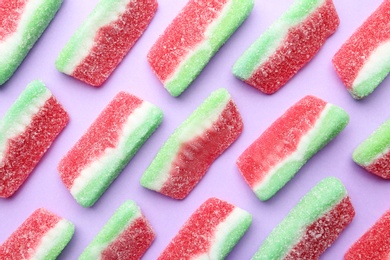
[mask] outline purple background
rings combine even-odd
[[[326,176],[336,176],[345,184],[356,210],[356,217],[339,238],[323,255],[321,259],[340,259],[352,243],[362,235],[389,207],[390,188],[388,182],[365,171],[352,161],[351,154],[356,146],[389,117],[390,90],[386,88],[390,83],[387,78],[375,92],[363,101],[354,101],[337,76],[331,64],[331,59],[340,46],[382,1],[378,0],[334,0],[341,22],[337,31],[326,43],[315,58],[278,92],[270,96],[266,95],[235,78],[231,73],[231,67],[244,50],[274,21],[289,7],[293,0],[281,0],[277,1],[257,0],[250,16],[219,51],[189,88],[178,98],[171,97],[152,72],[146,61],[147,52],[164,29],[182,8],[187,1],[159,0],[159,8],[148,29],[105,84],[98,89],[58,72],[54,66],[55,59],[69,38],[94,7],[98,0],[66,0],[54,20],[14,75],[0,90],[0,117],[4,114],[28,83],[35,79],[42,79],[69,113],[71,120],[25,183],[10,199],[0,199],[0,244],[36,209],[42,206],[73,222],[76,227],[74,236],[59,258],[64,259],[76,259],[118,207],[126,200],[131,199],[138,203],[156,232],[156,239],[143,259],[155,259],[195,209],[208,198],[214,196],[230,202],[250,212],[253,216],[253,224],[227,259],[249,259],[271,231],[309,190]],[[120,175],[92,208],[84,208],[77,204],[61,181],[56,168],[59,161],[85,131],[109,101],[121,90],[127,91],[159,106],[165,113],[163,123],[139,151]],[[341,134],[308,162],[293,179],[277,195],[267,202],[260,202],[244,181],[235,165],[235,160],[264,130],[290,106],[307,94],[315,95],[344,108],[351,115],[350,123]],[[212,91],[221,87],[228,89],[242,114],[245,126],[243,133],[235,143],[215,161],[205,176],[185,200],[177,201],[141,187],[139,181],[141,176],[163,143],[180,124]]]

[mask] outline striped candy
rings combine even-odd
[[[57,136],[68,123],[69,117],[67,113],[57,101],[50,91],[39,81],[32,81],[26,88],[0,121],[0,197],[9,197],[15,193],[33,170]]]
[[[91,85],[96,86],[102,85],[132,47],[146,29],[153,17],[157,9],[157,0],[100,0],[98,4],[93,11],[75,33],[63,49],[56,61],[56,66],[59,71],[72,76]]]
[[[0,259],[38,259],[55,260],[68,243],[72,237],[74,232],[74,225],[70,222],[42,208],[40,208],[32,213],[25,221],[0,247]]]
[[[2,0],[0,3],[0,58],[0,85],[4,84],[13,74],[24,59],[30,50],[49,24],[62,4],[62,0]]]
[[[290,108],[267,129],[254,143],[249,146],[237,160],[237,165],[245,180],[256,194],[260,200],[266,200],[270,198],[286,184],[313,155],[328,143],[344,129],[349,120],[349,116],[345,111],[338,107],[313,96],[306,96]]]
[[[390,179],[390,119],[384,123],[362,143],[356,148],[353,154],[353,160],[368,171],[381,177],[385,179]]]
[[[271,233],[263,243],[252,259],[254,260],[285,259],[318,259],[321,254],[337,239],[340,234],[352,220],[355,214],[354,210],[349,197],[342,183],[337,179],[333,177],[328,177],[315,186],[310,192],[308,192],[283,220]]]
[[[390,52],[388,51],[390,47],[390,0],[384,0],[377,10],[373,13],[368,18],[342,46],[333,58],[333,64],[337,73],[345,85],[352,96],[356,99],[360,99],[365,97],[372,93],[377,86],[383,81],[390,71]]]
[[[149,137],[161,123],[163,115],[161,110],[155,106],[134,96],[120,91],[102,112],[87,131],[59,163],[58,170],[64,183],[78,203],[85,207],[89,207],[93,205],[119,174],[141,146]]]
[[[258,89],[267,94],[272,94],[282,87],[291,78],[307,63],[311,60],[325,42],[328,37],[336,30],[339,24],[339,19],[332,0],[296,0],[289,10],[252,44],[248,50],[238,59],[233,68],[233,74],[248,84]]]
[[[155,237],[154,231],[147,220],[143,215],[139,207],[132,201],[127,201],[122,204],[80,256],[78,260],[103,259],[115,259],[117,260],[140,259],[141,257],[149,247],[153,241]]]
[[[186,89],[202,70],[218,50],[227,40],[248,16],[254,5],[253,0],[190,0],[184,8],[166,29],[153,46],[148,54],[148,60],[152,69],[169,93],[173,96],[178,96]]]
[[[194,187],[201,179],[216,158],[235,141],[242,131],[243,125],[241,117],[235,105],[228,92],[224,89],[219,89],[211,94],[173,134],[169,138],[160,150],[142,177],[141,184],[145,187],[176,199],[184,199]]]
[[[238,242],[245,233],[251,224],[252,220],[252,216],[247,212],[231,204],[216,198],[210,198],[198,208],[181,228],[179,232],[161,254],[158,259],[160,260],[183,259],[224,259]]]

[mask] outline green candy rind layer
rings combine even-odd
[[[385,122],[376,130],[362,143],[356,148],[353,154],[353,160],[360,165],[367,166],[373,162],[380,154],[387,150],[390,146],[390,119]]]
[[[175,131],[164,144],[157,154],[154,159],[141,178],[141,185],[147,188],[154,190],[154,183],[159,178],[162,173],[162,169],[165,169],[171,162],[176,155],[176,153],[182,144],[181,140],[183,135],[185,137],[187,133],[197,126],[202,124],[206,120],[222,105],[226,104],[226,101],[230,99],[230,95],[226,89],[218,89],[212,93]]]
[[[73,236],[74,232],[75,229],[74,224],[69,221],[66,220],[68,226],[65,232],[61,233],[61,240],[53,247],[49,250],[45,256],[44,260],[53,260],[57,259],[58,256],[67,245]]]
[[[124,203],[118,208],[114,214],[108,221],[101,230],[95,237],[91,243],[87,246],[80,256],[79,260],[99,259],[101,250],[102,250],[113,241],[126,229],[130,222],[136,219],[137,216],[141,214],[140,209],[133,201],[129,200]]]
[[[352,96],[356,99],[361,99],[367,96],[372,93],[385,78],[386,78],[390,71],[390,63],[387,63],[382,69],[375,74],[370,75],[370,78],[357,85],[350,89],[348,89]]]
[[[124,156],[122,157],[118,157],[108,165],[94,174],[95,178],[86,185],[83,190],[76,195],[75,198],[78,203],[84,207],[91,207],[101,196],[120,173],[130,160],[151,135],[155,131],[162,121],[163,117],[163,113],[158,107],[154,107],[149,112],[148,119],[131,134],[126,141],[125,146],[127,150],[123,152]]]
[[[194,50],[179,66],[173,77],[166,81],[164,84],[169,93],[173,96],[179,96],[191,83],[200,73],[210,60],[220,48],[230,37],[245,20],[253,9],[254,4],[254,0],[231,0],[230,8],[224,16],[219,18],[221,20],[211,28],[209,32],[210,38],[203,43],[200,44],[201,48]]]
[[[297,205],[296,205],[276,228],[270,234],[253,257],[252,260],[257,260],[282,259],[299,240],[306,230],[307,227],[328,212],[344,198],[347,196],[347,191],[341,182],[337,179],[333,177],[328,177],[319,183],[301,199]]]
[[[260,36],[244,53],[236,62],[233,67],[232,72],[235,76],[242,80],[247,80],[257,68],[268,56],[272,54],[275,48],[275,45],[279,45],[279,42],[286,36],[287,30],[286,28],[294,26],[300,23],[314,11],[324,0],[296,0],[293,4],[275,23],[271,25],[269,29]]]
[[[255,191],[257,197],[261,200],[267,200],[273,196],[277,192],[289,181],[290,181],[305,163],[320,150],[340,133],[345,128],[349,121],[349,115],[341,108],[332,104],[325,116],[321,118],[320,124],[316,125],[316,129],[309,141],[310,143],[301,160],[288,162],[279,169],[275,174],[271,176],[268,182]]]
[[[14,52],[8,55],[9,59],[0,58],[0,85],[4,84],[14,73],[19,66],[27,55],[30,50],[42,34],[56,14],[62,4],[62,0],[45,0],[43,4],[37,8],[37,9],[30,19],[21,39],[23,39],[18,45]]]

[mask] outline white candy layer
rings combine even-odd
[[[105,170],[108,165],[117,165],[127,156],[126,151],[130,149],[126,146],[126,142],[131,135],[147,120],[150,113],[155,107],[151,104],[149,102],[143,101],[141,105],[137,108],[130,114],[122,128],[122,132],[118,140],[118,142],[115,148],[107,148],[101,156],[101,157],[93,161],[91,164],[81,171],[80,175],[74,180],[72,188],[70,190],[71,194],[75,197],[81,192],[93,180],[99,178],[99,175],[102,174],[107,173]]]
[[[95,39],[99,30],[103,27],[108,25],[116,21],[119,17],[125,13],[127,5],[131,2],[136,0],[116,0],[114,4],[110,4],[111,9],[107,9],[107,4],[103,4],[99,3],[77,31],[76,33],[81,38],[77,38],[79,39],[77,51],[72,57],[68,57],[67,63],[64,65],[63,72],[70,75],[74,72],[77,66],[81,64],[84,59],[89,55],[93,47],[94,47]]]

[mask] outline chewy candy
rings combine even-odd
[[[251,224],[252,220],[252,216],[247,212],[231,204],[216,198],[211,198],[206,201],[198,208],[181,228],[176,236],[172,240],[159,257],[158,260],[185,259],[224,259],[238,242],[245,233]]]
[[[40,208],[32,213],[25,221],[0,247],[0,259],[38,259],[55,260],[65,247],[73,236],[74,230],[74,225],[70,222],[50,212],[43,208]]]
[[[390,179],[390,119],[384,123],[373,133],[361,144],[356,148],[353,154],[353,160],[368,171],[381,177],[385,179]]]
[[[167,140],[141,178],[141,184],[145,187],[176,199],[184,199],[204,175],[215,159],[236,140],[241,133],[243,128],[243,122],[238,110],[229,93],[224,89],[220,89],[213,92],[182,124]]]
[[[344,257],[345,260],[370,259],[372,260],[377,259],[389,259],[390,253],[390,209],[358,240],[353,244],[347,252]]]
[[[58,170],[65,185],[79,204],[85,207],[91,207],[115,179],[141,146],[149,137],[161,123],[163,115],[161,110],[155,106],[134,96],[124,92],[119,92],[101,113],[95,121],[86,132],[60,162],[58,166]]]
[[[24,59],[30,50],[49,24],[62,4],[62,0],[1,0],[0,5],[0,85],[4,84],[13,74]]]
[[[285,259],[318,259],[321,254],[336,240],[341,233],[352,220],[355,214],[352,204],[346,190],[341,182],[337,179],[333,177],[328,177],[315,186],[312,190],[308,192],[271,233],[263,243],[252,259],[254,260]]]
[[[248,16],[252,9],[254,4],[254,0],[190,0],[184,8],[166,29],[153,46],[148,54],[148,60],[152,69],[169,93],[173,96],[179,96],[191,83],[203,69],[218,50],[227,40]]]
[[[337,73],[349,92],[356,99],[360,99],[365,97],[372,93],[377,86],[383,81],[390,71],[390,52],[388,51],[390,47],[390,0],[384,0],[377,10],[373,13],[367,19],[342,46],[333,58],[333,64]]]
[[[102,259],[115,259],[119,260],[140,259],[141,257],[150,246],[155,237],[154,231],[147,220],[143,215],[139,207],[132,201],[127,201],[122,204],[98,234],[79,257],[79,260]]]
[[[100,0],[96,7],[75,33],[63,49],[57,59],[56,64],[57,69],[62,72],[87,83],[94,86],[98,86],[102,85],[132,47],[146,29],[153,17],[157,9],[157,0]]]
[[[270,198],[286,184],[312,156],[328,143],[344,129],[349,120],[348,114],[342,109],[313,96],[306,96],[289,109],[279,118],[252,144],[244,151],[237,161],[237,165],[241,173],[245,180],[256,194],[260,200],[266,200]]]
[[[57,136],[67,124],[69,120],[68,114],[58,102],[49,90],[39,81],[32,81],[26,88],[0,121],[0,197],[9,197],[15,193],[33,170]]]
[[[296,0],[286,13],[253,43],[237,61],[233,67],[233,74],[243,81],[267,94],[272,94],[282,87],[291,78],[306,64],[314,57],[326,40],[337,28],[339,24],[339,19],[332,0]]]

